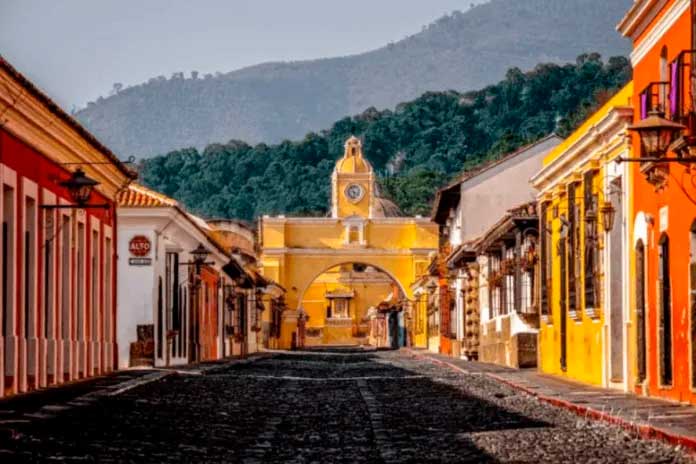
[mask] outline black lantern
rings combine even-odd
[[[74,203],[81,206],[86,204],[89,200],[94,187],[100,183],[89,177],[79,168],[74,171],[69,179],[58,184],[67,189],[70,196]]]
[[[206,259],[210,254],[210,252],[203,245],[199,243],[199,244],[194,250],[190,251],[191,256],[192,255],[194,263],[198,265],[201,265],[205,263]]]
[[[605,232],[609,232],[613,229],[616,210],[612,203],[608,201],[605,201],[600,208],[600,213],[602,217],[602,221]]]
[[[645,157],[651,158],[654,157],[658,158],[665,155],[676,134],[687,128],[683,125],[673,122],[664,118],[661,113],[655,111],[651,111],[648,117],[637,123],[628,127],[629,131],[635,132],[639,135],[644,152]]]

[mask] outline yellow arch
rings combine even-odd
[[[297,309],[298,311],[308,289],[316,279],[324,273],[334,268],[334,267],[349,264],[364,264],[373,267],[389,276],[398,286],[404,296],[408,296],[407,287],[394,276],[393,273],[386,269],[382,268],[381,265],[368,262],[363,259],[358,260],[343,260],[343,261],[325,268],[317,273],[310,279],[302,290],[298,292],[297,305]]]

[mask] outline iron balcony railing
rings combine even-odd
[[[696,103],[693,98],[696,97],[696,69],[694,65],[696,62],[696,50],[683,50],[675,60],[670,63],[668,68],[669,78],[669,89],[667,97],[668,104],[665,109],[666,117],[687,127],[688,135],[694,135],[696,127]]]

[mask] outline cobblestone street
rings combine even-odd
[[[219,365],[207,371],[182,371],[110,396],[95,396],[87,400],[58,404],[18,420],[9,409],[13,403],[0,404],[0,462],[42,462],[52,459],[87,462],[474,462],[692,462],[687,454],[657,442],[635,439],[616,427],[585,421],[568,412],[549,406],[481,375],[460,373],[414,358],[403,352],[349,352],[277,354],[244,364]]]

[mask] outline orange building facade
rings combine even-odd
[[[632,144],[634,157],[645,161],[631,163],[633,190],[631,218],[632,224],[630,271],[632,275],[630,297],[630,321],[632,326],[628,349],[634,361],[630,367],[629,377],[636,393],[680,401],[696,403],[696,279],[696,176],[693,171],[694,162],[674,162],[676,157],[692,157],[696,152],[694,100],[696,96],[696,76],[694,67],[694,4],[688,0],[637,0],[617,27],[619,31],[634,42],[631,58],[634,69],[634,124],[647,123],[650,118],[664,125],[666,121],[681,124],[684,128],[671,130],[670,145],[666,150],[651,150],[644,135],[634,127]]]

